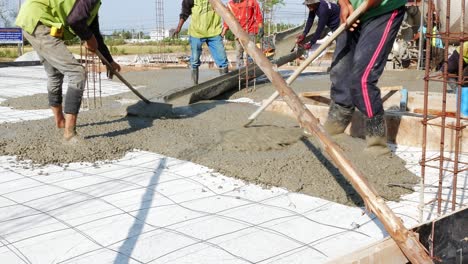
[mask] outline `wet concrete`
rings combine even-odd
[[[78,121],[79,126],[77,130],[82,139],[80,143],[72,145],[63,143],[61,137],[62,131],[54,127],[52,119],[0,125],[0,155],[15,155],[22,159],[29,159],[38,164],[63,164],[71,162],[93,162],[121,158],[125,153],[134,149],[146,150],[197,163],[214,169],[225,175],[268,186],[281,186],[291,191],[300,192],[345,204],[357,204],[362,205],[359,196],[320,149],[320,144],[313,139],[305,136],[295,120],[275,113],[263,112],[251,128],[243,128],[247,118],[256,108],[250,104],[228,103],[221,101],[207,101],[188,106],[174,107],[174,114],[157,119],[137,117],[121,117],[114,114],[108,108],[114,100],[135,97],[130,93],[107,98],[103,108],[80,113]],[[418,179],[405,168],[404,161],[395,156],[377,157],[363,153],[365,142],[361,139],[342,136],[336,138],[339,145],[385,199],[398,200],[401,195],[410,191],[399,187],[389,187],[388,184],[414,184]],[[150,72],[125,75],[133,85],[138,79],[140,85],[146,83],[155,85],[141,90],[146,97],[156,96],[167,87],[182,85],[190,78],[187,71],[179,70],[165,70],[156,72]],[[293,85],[296,89],[313,90],[327,90],[328,74],[307,74]],[[248,97],[258,100],[266,98],[273,92],[271,85],[264,83],[248,94],[244,89],[231,94],[231,98]],[[388,78],[392,85],[400,85],[395,80],[401,80],[402,76]],[[34,96],[28,96],[23,103],[33,100]],[[21,97],[14,100],[21,106]]]

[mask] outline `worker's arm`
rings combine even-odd
[[[340,19],[342,24],[346,22],[347,18],[354,12],[354,9],[352,5],[349,0],[339,0],[340,10]],[[378,7],[382,2],[382,0],[368,0],[366,8],[364,12],[372,8]],[[361,20],[356,20],[353,24],[349,25],[347,25],[351,28],[348,30],[352,31],[359,25],[360,21]]]
[[[221,35],[223,37],[224,37],[229,29],[229,26],[228,25],[224,20],[223,25],[223,29]],[[231,11],[232,14],[232,9],[229,1],[227,4],[228,9]]]
[[[97,49],[112,66],[115,71],[120,71],[121,69],[120,65],[114,61],[112,56],[107,46],[104,41],[104,39],[100,31],[99,21],[99,17],[97,15],[94,20],[92,22],[89,27],[93,34],[93,36],[96,40],[97,44]],[[107,77],[112,80],[113,75],[111,69],[107,68]]]
[[[304,36],[306,36],[309,32],[313,24],[315,17],[315,12],[311,12],[311,10],[308,15],[308,17],[303,33]]]
[[[306,25],[302,34],[297,37],[296,42],[298,44],[302,45],[304,40],[306,36],[309,32],[313,24],[315,17],[315,12],[309,12],[308,17],[306,24]]]
[[[318,24],[316,30],[312,36],[312,37],[309,43],[310,43],[310,46],[314,45],[320,38],[323,31],[324,30],[329,18],[331,15],[331,9],[326,8],[322,8],[318,14]],[[320,8],[323,6],[321,5],[319,8]]]
[[[91,15],[91,13],[94,8],[96,4],[99,4],[100,0],[83,0],[81,1],[76,1],[74,6],[67,18],[67,23],[78,37],[82,40],[86,41],[86,46],[89,50],[94,51],[98,48],[98,43],[93,32],[89,26],[88,28],[87,22]]]
[[[182,7],[180,15],[179,23],[174,33],[173,32],[173,37],[178,37],[179,34],[183,25],[188,18],[192,13],[192,11],[191,11],[194,5],[194,0],[183,0],[182,5]]]

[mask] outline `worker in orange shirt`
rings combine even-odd
[[[257,0],[230,0],[228,3],[228,7],[240,24],[243,29],[248,33],[251,41],[256,42],[256,38],[257,34],[261,39],[264,35],[263,24],[263,18],[261,9]],[[240,68],[244,66],[244,49],[238,39],[236,42],[237,68]],[[225,35],[229,28],[225,22],[224,27],[221,36]]]

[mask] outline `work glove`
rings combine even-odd
[[[263,38],[264,36],[264,28],[262,27],[260,27],[258,33],[259,38]]]
[[[304,42],[305,37],[305,36],[306,35],[302,34],[298,36],[296,42],[298,44],[300,44],[303,40]]]
[[[306,51],[307,50],[311,49],[312,45],[309,41],[308,43],[304,44],[303,47]]]

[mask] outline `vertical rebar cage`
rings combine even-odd
[[[101,63],[98,57],[93,53],[89,51],[81,45],[80,48],[80,62],[84,65],[86,73],[86,80],[81,107],[86,110],[95,109],[102,107],[102,101],[101,78]]]
[[[155,36],[157,43],[156,57],[153,59],[159,64],[166,64],[167,62],[166,49],[164,41],[165,37],[164,12],[164,1],[162,0],[155,0],[155,13],[156,15]]]
[[[461,108],[463,104],[462,95],[462,87],[467,80],[463,75],[463,45],[468,39],[465,22],[468,22],[465,16],[466,0],[426,0],[427,6],[427,22],[426,40],[424,92],[423,133],[421,168],[420,213],[420,221],[423,221],[423,214],[426,207],[437,208],[437,214],[442,215],[455,210],[461,206],[461,198],[457,193],[457,176],[468,170],[467,160],[462,154],[467,151],[462,148],[462,134],[468,123],[468,118],[462,115]],[[444,45],[442,66],[438,69],[433,69],[431,63],[435,56],[431,41],[436,38],[441,39]],[[435,130],[440,129],[440,148],[437,155],[430,155],[427,150],[428,140],[428,130]],[[460,46],[458,73],[448,73],[449,51],[456,46]],[[436,82],[442,83],[441,109],[434,111],[433,106],[437,97],[432,97],[429,93],[429,87]],[[455,93],[456,101],[456,114],[447,110],[447,98],[449,93]],[[429,170],[438,170],[439,176],[437,184],[426,183],[426,175]],[[437,187],[436,197],[427,202],[424,198],[425,186]],[[434,31],[434,27],[440,25],[440,32]],[[448,89],[450,85],[457,89]]]

